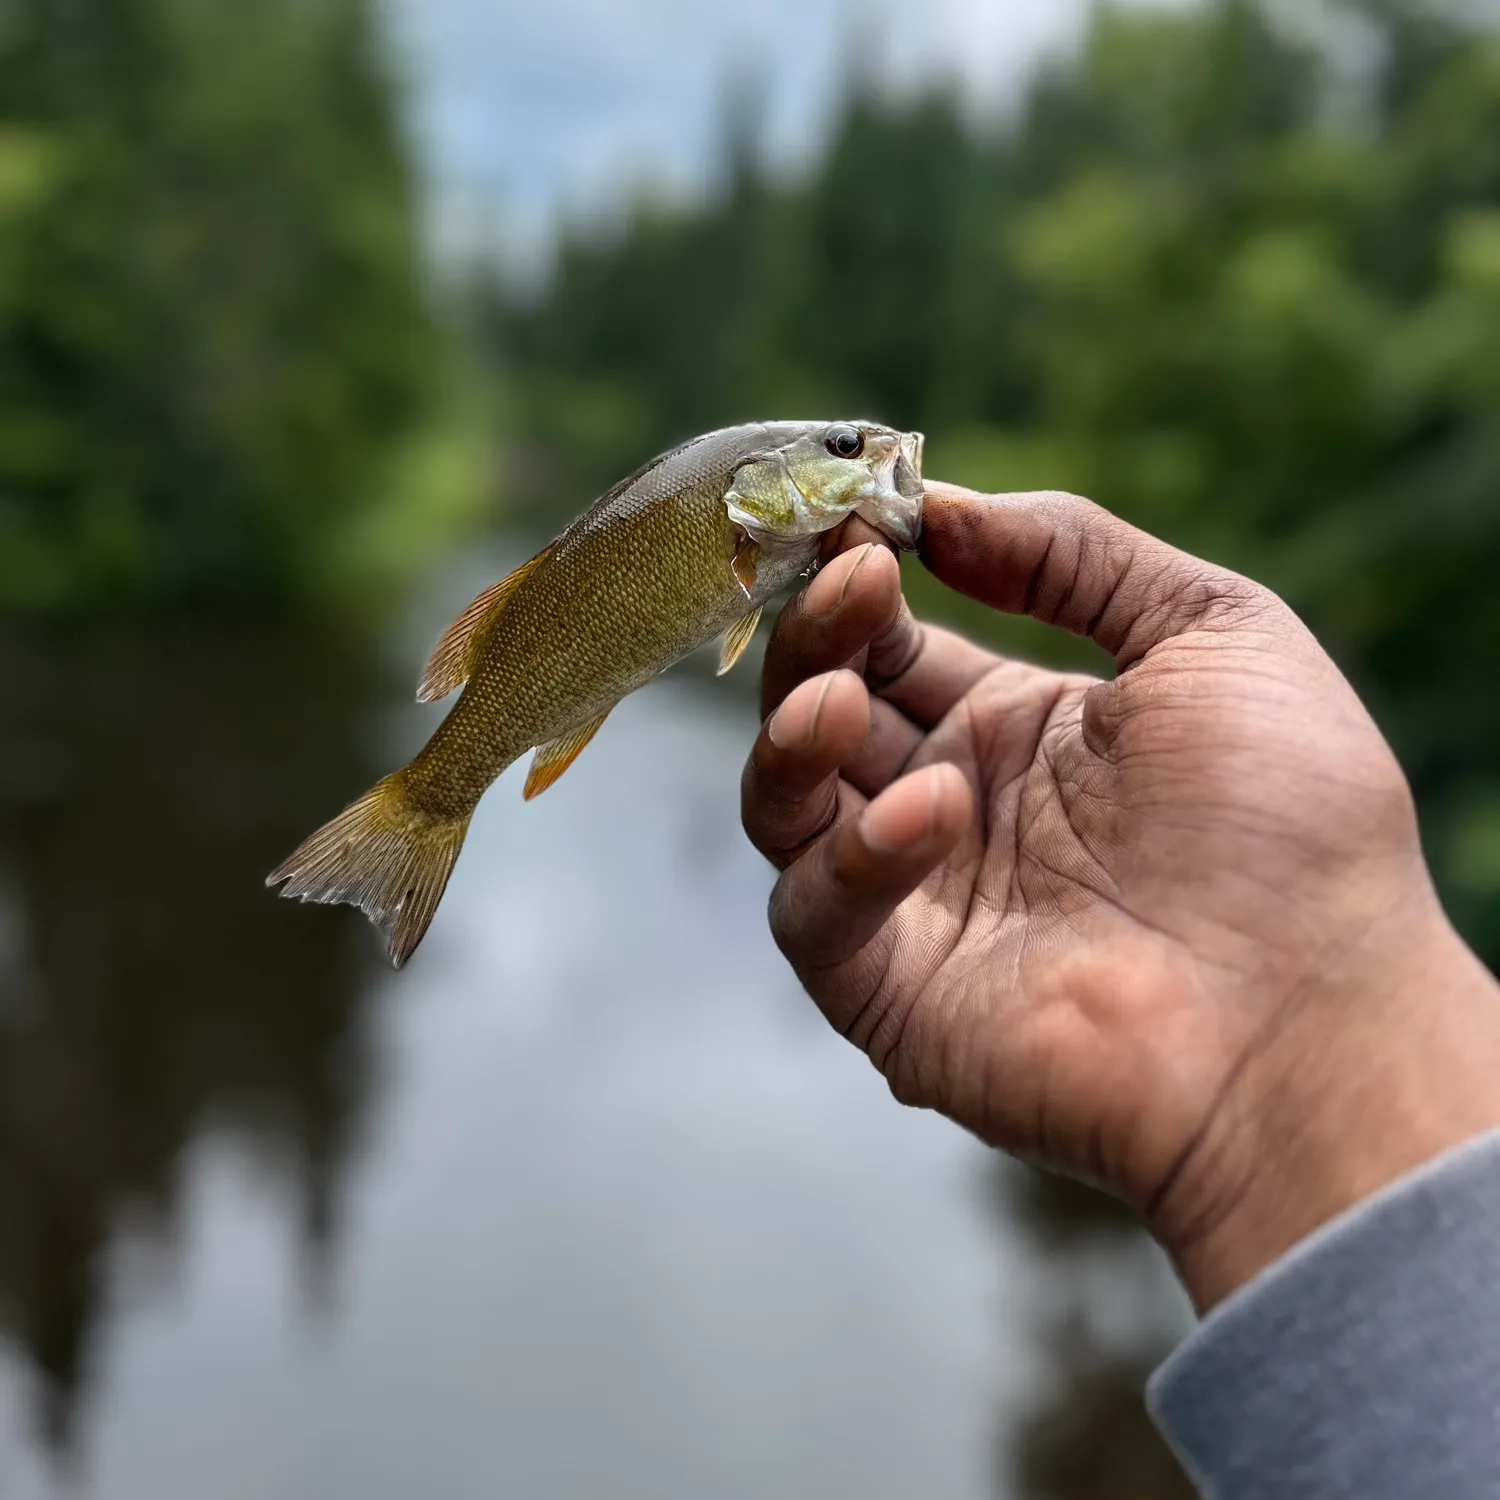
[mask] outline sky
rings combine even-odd
[[[951,81],[978,110],[1005,110],[1041,57],[1076,41],[1090,0],[389,0],[400,63],[413,87],[413,131],[432,197],[429,218],[439,250],[462,250],[489,236],[524,261],[543,250],[559,218],[603,217],[643,187],[689,194],[710,179],[722,145],[726,99],[736,83],[754,92],[764,113],[768,149],[776,162],[793,167],[815,150],[849,68],[869,56],[896,90],[932,78]]]

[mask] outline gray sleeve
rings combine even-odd
[[[1500,1131],[1454,1150],[1328,1224],[1219,1306],[1152,1377],[1146,1394],[1153,1417],[1204,1496],[1224,1500],[1414,1500],[1418,1497],[1500,1500]]]

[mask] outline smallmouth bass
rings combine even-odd
[[[867,422],[751,423],[704,434],[658,457],[613,487],[546,548],[479,596],[441,638],[423,673],[417,701],[436,701],[463,687],[460,698],[419,755],[309,838],[267,878],[289,899],[357,905],[383,931],[393,966],[401,968],[422,940],[437,910],[481,795],[508,766],[535,747],[524,795],[531,799],[557,780],[594,736],[615,704],[693,650],[722,635],[720,673],[727,672],[752,638],[765,604],[814,564],[821,536],[856,513],[906,548],[915,548],[920,530],[922,436]]]

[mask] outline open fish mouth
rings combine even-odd
[[[893,451],[875,467],[876,493],[856,510],[859,515],[894,541],[902,550],[916,550],[921,532],[922,508],[924,494],[921,469],[925,438],[921,432],[903,433]]]
[[[925,436],[919,432],[902,433],[894,469],[893,488],[905,498],[920,501],[923,493],[922,482],[922,464]]]

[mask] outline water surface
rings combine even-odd
[[[489,564],[443,584],[385,654],[308,625],[196,620],[3,635],[0,688],[14,711],[0,731],[0,1491],[27,1500],[64,1492],[114,1500],[472,1497],[823,1497],[1168,1496],[1182,1493],[1139,1414],[1138,1381],[1181,1323],[1181,1303],[1153,1251],[1090,1196],[1016,1175],[944,1120],[899,1109],[867,1062],[828,1030],[783,967],[763,923],[771,876],[738,832],[737,779],[754,720],[748,695],[681,675],[628,700],[557,788],[525,805],[516,769],[483,802],[456,878],[425,948],[399,977],[381,968],[373,936],[353,914],[272,901],[260,878],[299,837],[410,750],[432,719],[409,704],[405,683],[434,627]]]

